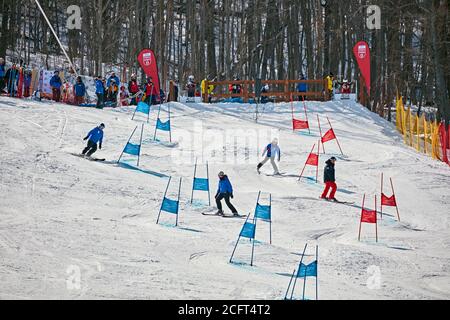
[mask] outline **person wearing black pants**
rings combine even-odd
[[[106,126],[102,123],[97,127],[91,130],[83,140],[88,140],[88,143],[86,148],[82,151],[82,155],[87,155],[85,156],[89,157],[94,153],[97,151],[97,143],[99,144],[99,148],[101,151],[102,147],[103,135],[103,131],[105,127]]]
[[[224,215],[224,212],[223,212],[221,200],[224,199],[226,204],[233,214],[234,215],[238,215],[238,213],[234,206],[233,206],[230,201],[230,197],[232,200],[233,196],[233,189],[231,184],[228,178],[224,173],[225,172],[220,172],[218,176],[219,176],[219,183],[217,192],[215,197],[218,210],[217,215]]]

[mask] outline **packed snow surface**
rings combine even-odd
[[[311,131],[292,132],[291,103],[260,105],[257,123],[255,119],[255,104],[233,104],[171,103],[172,143],[167,132],[159,131],[153,141],[158,107],[152,107],[149,123],[144,125],[139,169],[133,156],[125,155],[120,166],[116,163],[132,131],[138,126],[131,142],[138,143],[146,115],[139,113],[131,120],[134,110],[130,107],[104,110],[0,97],[0,299],[283,299],[292,272],[298,265],[304,246],[309,243],[303,261],[306,265],[315,259],[315,249],[318,244],[318,299],[450,299],[450,168],[404,145],[394,126],[352,101],[306,102]],[[229,259],[245,219],[204,216],[200,213],[215,213],[214,200],[219,170],[227,174],[234,188],[233,203],[243,216],[254,211],[258,192],[262,191],[260,203],[267,204],[270,192],[272,197],[272,246],[269,242],[269,223],[257,221],[254,266],[250,266],[251,244],[248,239],[240,239],[232,264]],[[366,194],[365,208],[373,210],[375,194],[379,212],[381,172],[385,175],[384,192],[389,196],[391,192],[389,177],[393,179],[401,221],[397,221],[396,208],[386,207],[378,225],[378,242],[375,241],[375,225],[363,224],[360,242],[358,236],[362,197]],[[314,167],[306,167],[305,178],[298,182],[298,176],[312,147],[319,140],[318,115],[323,133],[329,129],[328,116],[345,155],[341,155],[335,140],[325,143],[326,155],[320,154],[319,183],[315,183]],[[320,200],[324,161],[332,155],[336,156],[337,199],[355,204],[336,204]],[[101,123],[106,123],[103,149],[94,154],[106,162],[95,162],[74,156],[86,146],[82,139],[88,131]],[[257,175],[256,168],[264,147],[276,137],[281,149],[280,176],[273,176],[269,161]],[[160,224],[155,224],[170,175],[172,180],[166,197],[176,199],[179,178],[182,178],[178,228],[174,227],[175,215],[161,212]],[[190,204],[195,158],[198,158],[197,177],[206,177],[206,161],[209,165],[211,204],[209,208],[206,192],[196,192]],[[307,278],[306,298],[315,299],[315,279]],[[305,119],[302,103],[294,103],[295,118]],[[304,280],[298,279],[294,298],[301,298]],[[159,114],[164,123],[168,118],[166,103]]]

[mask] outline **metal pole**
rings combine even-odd
[[[140,140],[139,149],[138,158],[137,165],[139,168],[140,156],[142,144],[143,132],[144,127],[144,123],[142,123],[142,126]]]
[[[168,110],[169,126],[169,141],[171,144],[171,126],[172,128],[170,121],[170,102],[168,105]]]
[[[298,273],[301,269],[301,267],[304,255],[307,247],[307,243],[306,242],[302,255],[299,265],[299,266],[296,277],[295,278],[293,286],[290,300],[292,300],[295,288],[296,282],[298,277]]]
[[[307,112],[306,105],[304,98],[304,96],[302,96],[302,97],[304,108],[306,120],[307,121],[309,134],[311,134],[309,124]]]
[[[337,143],[342,155],[344,155],[344,154],[341,148],[340,144],[336,135],[335,134],[335,138]],[[328,116],[327,115],[327,119],[331,129],[333,129],[330,121],[329,120]],[[334,133],[334,130],[333,131]]]
[[[178,221],[179,211],[180,197],[181,187],[182,181],[182,177],[180,177],[179,188],[178,195],[177,204],[178,202],[177,207],[176,222],[176,226],[178,226]]]
[[[378,233],[377,228],[378,230],[377,225],[376,210],[376,201],[377,203],[376,198],[376,194],[375,196],[375,220],[376,236],[376,242],[378,242]]]
[[[156,140],[156,136],[158,124],[158,122],[160,114],[161,106],[159,105],[158,113],[157,118],[157,122],[155,127],[154,140],[154,141]]]
[[[238,239],[236,243],[233,251],[229,261],[231,264],[232,260],[233,257],[238,244],[241,236],[241,234],[240,232]],[[245,221],[244,226],[245,224],[245,222],[246,224],[250,216],[250,213],[249,213]]]
[[[365,194],[364,193],[362,204],[362,210],[360,220],[359,230],[358,241],[360,241],[361,228],[362,222],[362,216],[364,209],[365,198]]]
[[[284,300],[287,300],[287,296],[292,282],[292,278],[293,279],[295,275],[296,269],[294,269],[293,273],[290,279],[290,281],[288,285],[288,287],[286,291]]]
[[[128,140],[126,145],[121,154],[117,162],[118,163],[119,163],[122,156],[124,152],[126,147],[133,136],[138,126],[136,126]]]
[[[252,240],[252,247],[251,264],[249,265],[253,266],[254,249],[255,240],[256,236],[256,227],[257,219],[255,215],[253,221],[253,222],[255,226],[254,236]]]
[[[55,31],[47,17],[45,13],[38,0],[35,0],[36,3],[39,9],[43,15],[48,25],[56,39],[59,45],[70,64],[76,76],[77,78],[78,76],[78,74],[72,62],[59,39]]]
[[[317,158],[318,158],[316,169],[316,183],[318,183],[318,173],[319,169],[318,171],[319,166],[320,150],[320,138],[318,142],[318,147]]]
[[[383,173],[381,173],[381,202],[380,200],[381,204],[381,208],[380,210],[381,218],[382,220],[383,212]]]
[[[391,186],[395,201],[396,201],[396,209],[398,217],[399,223],[400,221],[399,211],[398,209],[397,202],[394,189],[392,181],[392,178],[390,178],[390,180]]]
[[[270,234],[270,244],[272,244],[272,212],[271,208],[272,210],[271,194],[269,194],[269,202],[270,218],[269,222]]]
[[[299,182],[301,178],[306,167],[308,159],[305,161],[305,164],[302,171],[301,172],[300,176],[298,180]],[[315,146],[315,144],[314,144],[308,156],[309,159],[309,157],[313,151]]]
[[[209,181],[209,176],[208,161],[206,164],[207,173],[208,189],[208,196],[209,206],[211,206],[210,190]]]
[[[316,245],[316,300],[318,300],[318,245]]]
[[[193,184],[191,196],[191,205],[193,202],[193,196],[195,184],[196,175],[197,161],[197,157],[196,160],[194,168],[194,173]]]
[[[162,209],[163,204],[165,199],[166,199],[166,195],[170,184],[171,180],[172,177],[169,177],[169,180],[167,185],[166,188],[163,199],[163,201],[160,208],[158,215],[156,224],[158,224],[160,216]]]
[[[323,137],[322,134],[320,123],[319,115],[317,114],[318,125],[321,139],[321,141]],[[325,154],[325,152],[324,143],[322,142],[323,153]]]

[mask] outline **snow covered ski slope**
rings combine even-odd
[[[90,299],[283,299],[292,272],[297,266],[305,243],[309,244],[305,257],[307,262],[314,258],[315,245],[319,245],[319,299],[450,299],[450,171],[447,165],[417,153],[405,145],[393,126],[352,101],[307,103],[311,134],[292,131],[290,104],[261,105],[258,123],[254,121],[254,105],[171,103],[172,142],[168,142],[168,132],[157,131],[158,141],[153,141],[157,109],[152,109],[149,124],[145,124],[139,169],[134,158],[128,155],[121,166],[115,164],[133,129],[141,122],[131,120],[133,108],[99,110],[51,103],[40,103],[0,97],[0,298]],[[257,194],[262,190],[261,204],[272,194],[272,245],[269,245],[269,225],[258,221],[253,268],[249,265],[251,250],[249,241],[241,240],[231,265],[228,261],[244,220],[203,216],[202,212],[215,212],[208,204],[206,193],[195,191],[193,204],[190,201],[195,158],[198,162],[197,177],[206,176],[205,164],[208,160],[212,203],[217,186],[217,173],[224,170],[234,187],[233,203],[241,215],[254,211]],[[402,222],[397,222],[395,208],[386,208],[378,226],[379,241],[375,242],[374,225],[363,224],[361,242],[357,240],[362,198],[366,193],[366,208],[373,209],[374,194],[379,204],[381,172],[385,175],[385,193],[391,194],[387,178],[392,177]],[[319,185],[308,179],[298,180],[298,176],[312,147],[319,139],[316,115],[320,116],[323,131],[327,131],[326,115],[330,120],[346,156],[341,156],[334,140],[325,144],[326,156],[320,155]],[[174,228],[175,216],[162,212],[159,226],[156,221],[169,176],[176,181],[182,178],[179,226]],[[324,162],[332,155],[336,156],[337,200],[355,202],[352,206],[319,200]],[[106,158],[106,162],[87,161],[71,154],[82,152],[85,133],[101,123],[106,123],[103,149],[93,155],[99,158]],[[264,147],[276,136],[281,149],[280,176],[273,176],[269,162],[257,175],[256,167]],[[307,298],[314,299],[314,281],[309,279],[306,288]],[[296,116],[303,118],[302,104],[296,103]],[[306,167],[306,177],[316,177],[313,167]],[[172,198],[178,190],[174,183],[167,191]],[[296,296],[301,296],[302,280],[298,281]],[[160,115],[163,121],[167,120],[166,105]]]

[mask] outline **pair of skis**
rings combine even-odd
[[[202,215],[207,216],[215,216],[225,218],[246,218],[246,216],[244,215],[227,215],[208,213],[202,213]]]

